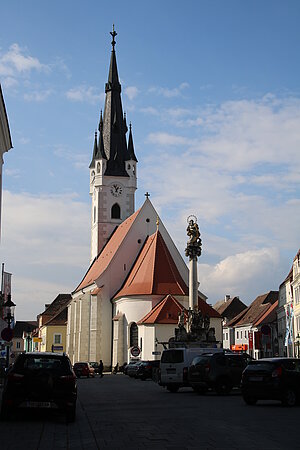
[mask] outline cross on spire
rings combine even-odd
[[[145,197],[148,199],[150,196],[151,195],[147,192],[145,193]]]
[[[114,50],[114,48],[116,43],[115,38],[117,36],[117,32],[116,34],[114,27],[114,23],[113,26],[113,31],[111,32],[110,33],[113,39],[111,43],[113,48],[113,52]]]

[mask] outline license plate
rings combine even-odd
[[[263,377],[261,376],[259,377],[249,377],[249,381],[260,382],[258,381],[263,381]]]
[[[32,401],[28,401],[27,403],[27,407],[30,408],[51,408],[51,403],[49,402],[42,402]]]
[[[172,373],[176,373],[176,369],[174,368],[169,368],[171,369],[167,369],[167,373],[170,374]]]

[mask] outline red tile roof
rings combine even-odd
[[[265,323],[269,323],[275,321],[277,317],[276,310],[278,306],[278,299],[274,304],[270,305],[270,306],[267,310],[253,325],[256,326],[262,325]]]
[[[118,226],[118,227],[107,243],[98,256],[92,263],[88,270],[83,279],[74,292],[76,292],[88,286],[92,285],[107,268],[118,250],[140,211],[140,209],[133,214]]]
[[[178,314],[182,311],[183,307],[180,302],[175,299],[172,295],[168,295],[163,299],[143,318],[138,322],[139,325],[144,324],[153,324],[157,323],[162,324],[178,324]]]
[[[140,253],[123,286],[114,298],[135,295],[165,295],[169,294],[178,295],[188,295],[188,288],[182,278],[170,253],[159,231],[147,238],[146,242]]]

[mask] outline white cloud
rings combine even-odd
[[[191,145],[192,141],[182,136],[174,135],[164,132],[158,132],[156,133],[150,133],[147,138],[147,142],[164,146],[187,146]]]
[[[16,43],[15,43],[10,46],[8,51],[4,54],[0,54],[0,75],[4,76],[8,76],[15,77],[15,73],[17,72],[22,74],[29,73],[34,70],[41,72],[41,71],[48,72],[50,71],[50,67],[42,63],[35,57],[29,55],[26,49],[22,48]]]
[[[80,281],[89,265],[90,237],[89,233],[90,219],[90,205],[79,201],[75,195],[35,196],[28,194],[14,194],[4,190],[3,201],[3,220],[1,250],[2,260],[6,262],[6,270],[13,273],[12,293],[14,301],[17,305],[16,311],[18,319],[34,319],[36,314],[42,311],[45,303],[50,303],[59,292],[71,292]]]
[[[87,169],[89,162],[89,155],[86,153],[76,153],[73,148],[73,150],[71,150],[65,146],[63,145],[59,145],[59,144],[54,147],[54,154],[59,157],[71,162],[76,169],[84,170],[88,170]]]
[[[125,88],[125,93],[129,99],[129,100],[133,100],[139,93],[140,92],[138,88],[134,86],[129,86]]]
[[[49,90],[40,91],[36,91],[28,92],[24,94],[24,100],[28,101],[29,102],[41,102],[46,100],[53,92],[51,89],[47,89]]]
[[[7,175],[9,177],[15,178],[19,178],[20,176],[21,171],[18,169],[5,169],[5,175]]]
[[[85,86],[86,85],[84,85],[73,88],[66,92],[66,96],[69,100],[77,102],[85,102],[89,103],[94,104],[104,99],[104,94],[97,89],[97,88]]]
[[[166,87],[152,87],[149,89],[149,93],[154,93],[158,95],[162,95],[163,97],[170,98],[182,96],[183,91],[187,89],[190,85],[186,82],[182,82],[178,87],[172,88],[171,89]]]

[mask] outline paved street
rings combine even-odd
[[[146,449],[238,449],[300,449],[300,435],[298,427],[300,408],[288,409],[275,402],[264,402],[252,407],[245,405],[238,392],[226,397],[219,397],[211,393],[205,396],[198,396],[189,389],[183,389],[176,394],[172,394],[150,381],[143,382],[120,375],[107,375],[102,378],[78,380],[79,395],[77,421],[73,424],[66,424],[63,416],[34,416],[26,414],[24,418],[19,415],[9,422],[0,422],[1,450],[11,449],[15,450],[52,449]]]

